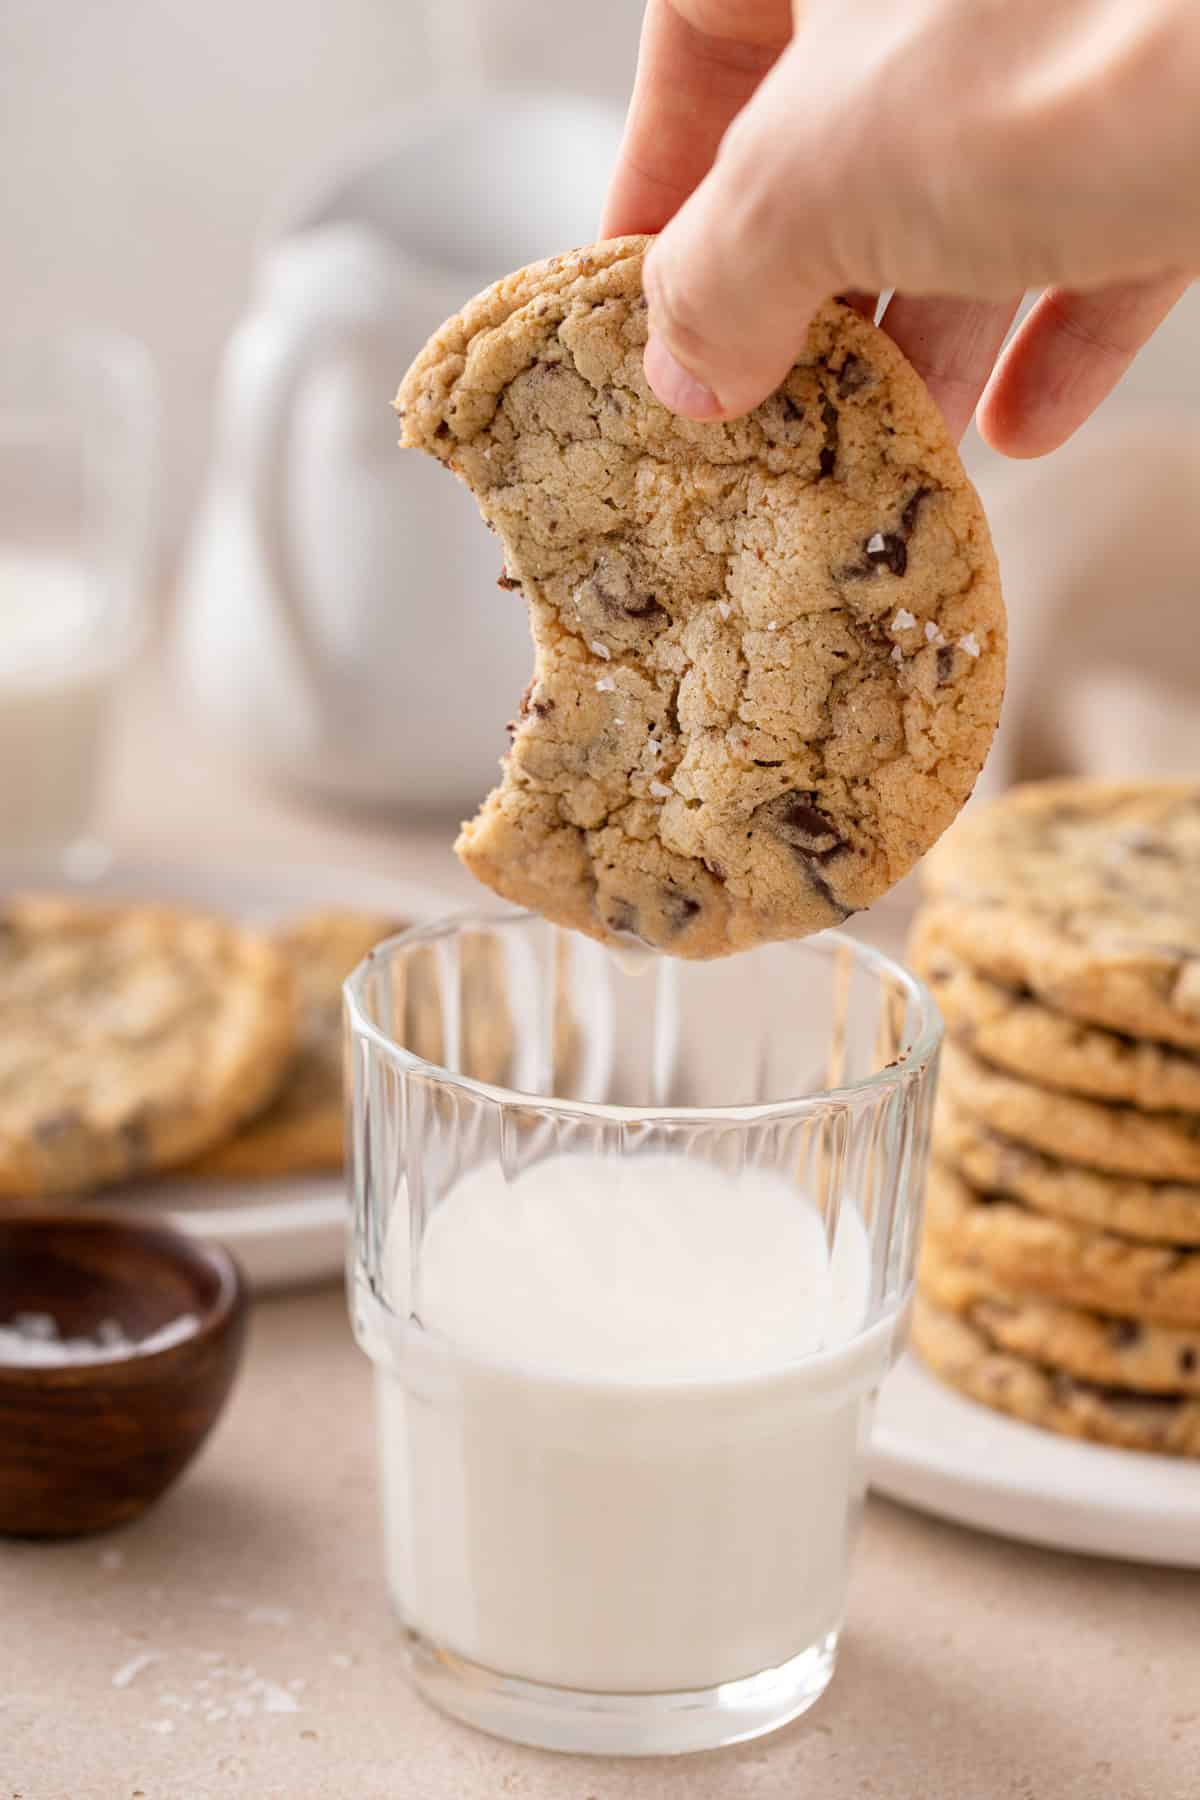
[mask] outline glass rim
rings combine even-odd
[[[513,928],[540,918],[534,911],[492,912],[468,910],[421,922],[379,941],[346,979],[342,989],[349,1030],[404,1070],[482,1100],[510,1108],[531,1107],[555,1115],[622,1122],[755,1124],[827,1110],[832,1106],[859,1106],[927,1071],[940,1047],[944,1031],[941,1016],[929,988],[918,977],[887,954],[839,930],[827,930],[802,939],[780,941],[778,948],[846,948],[854,960],[874,974],[894,980],[918,1009],[918,1027],[906,1052],[875,1073],[819,1092],[777,1100],[730,1106],[641,1106],[577,1100],[506,1087],[461,1074],[417,1055],[382,1029],[369,1015],[363,991],[374,965],[422,943],[430,944],[471,929]]]

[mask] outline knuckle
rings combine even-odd
[[[714,314],[707,300],[709,283],[685,261],[681,264],[674,255],[655,254],[648,259],[644,272],[644,284],[652,326],[689,364],[706,362],[716,348],[710,322]]]

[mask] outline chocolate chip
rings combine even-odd
[[[656,593],[638,588],[628,559],[619,551],[602,561],[576,592],[576,603],[584,620],[597,605],[604,616],[612,620],[628,619],[659,624],[669,619],[669,612],[658,602]]]
[[[825,435],[825,442],[819,454],[818,463],[818,474],[820,479],[826,479],[834,473],[838,454],[839,418],[837,410],[830,401],[826,400],[822,403],[822,423]]]
[[[526,717],[531,713],[543,718],[547,717],[555,708],[555,701],[549,697],[533,698],[537,683],[536,678],[530,681],[521,697],[519,710],[521,717]]]
[[[806,878],[811,886],[829,907],[839,922],[846,922],[858,909],[843,903],[835,895],[826,877],[822,874],[814,861],[810,860],[804,864]]]
[[[677,887],[669,886],[664,889],[664,911],[672,930],[677,932],[683,929],[701,910],[701,903]]]
[[[955,646],[945,645],[938,648],[936,658],[937,680],[939,685],[946,685],[953,679],[958,661],[959,653]]]
[[[634,619],[645,620],[657,617],[665,619],[669,616],[665,608],[660,605],[652,593],[637,600],[625,602],[621,608],[625,615]]]
[[[520,590],[521,585],[519,581],[508,574],[505,568],[497,579],[497,586],[506,591]]]
[[[846,848],[846,842],[831,820],[816,804],[816,793],[804,790],[791,790],[759,808],[755,818],[762,816],[776,836],[806,857],[824,862]]]
[[[908,563],[907,545],[915,526],[920,507],[932,490],[927,487],[918,487],[908,499],[901,511],[897,529],[889,532],[876,532],[864,542],[861,562],[849,565],[836,573],[835,580],[844,582],[864,579],[884,568],[897,577],[905,576]]]
[[[610,904],[606,920],[610,929],[617,933],[637,935],[639,919],[638,911],[631,901],[623,899],[615,899]]]
[[[906,503],[901,513],[900,520],[901,531],[906,538],[910,536],[914,528],[920,507],[931,491],[928,487],[922,486],[917,489]]]
[[[1113,1320],[1109,1328],[1109,1341],[1113,1348],[1118,1349],[1126,1348],[1138,1342],[1142,1335],[1142,1328],[1138,1322],[1125,1319]]]
[[[119,1134],[132,1164],[137,1165],[144,1165],[148,1159],[151,1145],[150,1129],[148,1117],[144,1110],[132,1115],[121,1124]]]
[[[837,391],[840,398],[845,398],[872,384],[874,379],[872,371],[859,357],[850,352],[846,357],[837,375]]]
[[[81,1131],[85,1125],[83,1115],[78,1108],[67,1108],[34,1122],[33,1135],[38,1144],[46,1148],[52,1148]]]
[[[1172,845],[1147,837],[1146,839],[1129,846],[1133,854],[1176,864],[1180,860],[1177,850]]]
[[[896,577],[904,576],[907,568],[907,546],[903,537],[895,533],[877,533],[868,539],[864,547],[864,558],[871,567],[885,567]]]
[[[752,818],[752,825],[760,823],[791,850],[796,857],[809,883],[840,921],[847,919],[856,909],[845,905],[835,894],[821,867],[847,848],[847,843],[824,812],[817,806],[815,793],[805,790],[791,790],[758,808]],[[746,836],[753,837],[753,829]]]
[[[442,438],[449,436],[452,429],[446,420],[441,420],[437,426],[435,432],[435,437]]]
[[[1195,1373],[1200,1360],[1195,1349],[1189,1345],[1179,1349],[1177,1361],[1180,1373],[1184,1375],[1191,1375]]]
[[[761,404],[755,416],[760,421],[764,436],[769,444],[797,448],[803,444],[806,434],[804,429],[808,408],[785,392],[776,392]]]

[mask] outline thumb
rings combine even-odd
[[[692,419],[736,418],[752,409],[780,384],[801,349],[812,314],[823,300],[847,285],[821,248],[827,237],[811,199],[811,188],[796,168],[794,123],[781,116],[776,81],[769,78],[726,135],[713,168],[653,244],[643,269],[650,330],[644,371],[654,393],[670,409]]]

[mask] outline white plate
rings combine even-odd
[[[1053,1548],[1200,1569],[1200,1462],[1112,1449],[1066,1438],[1022,1423],[970,1401],[932,1377],[911,1354],[901,1360],[881,1393],[871,1450],[871,1480],[877,1491],[917,1508],[966,1525]]]
[[[340,1274],[344,1261],[347,1213],[344,1185],[340,1174],[265,1181],[162,1180],[105,1190],[97,1201],[167,1217],[182,1228],[226,1243],[236,1255],[252,1287],[260,1292],[309,1284]],[[343,905],[417,920],[456,910],[454,902],[428,887],[355,871],[297,867],[246,869],[117,859],[73,880],[54,865],[25,862],[0,866],[0,890],[33,886],[105,896],[195,904],[253,921],[270,921],[306,908]]]

